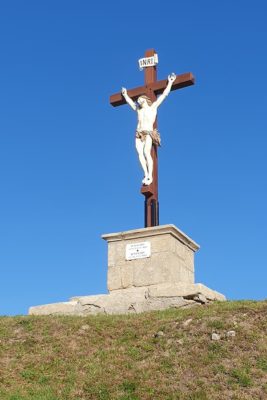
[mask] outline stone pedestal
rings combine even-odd
[[[105,235],[101,237],[108,242],[108,276],[107,285],[110,292],[116,290],[136,287],[140,287],[170,283],[181,283],[190,284],[194,283],[194,252],[198,250],[199,246],[191,239],[173,225],[164,225],[155,227],[141,229]],[[127,251],[131,253],[127,259]]]
[[[35,315],[49,315],[54,314],[74,315],[117,314],[136,313],[155,310],[160,310],[172,307],[181,308],[204,304],[214,300],[221,301],[225,300],[225,296],[199,283],[194,284],[194,253],[200,248],[195,242],[172,224],[104,235],[101,237],[108,242],[108,285],[109,294],[73,297],[67,302],[31,307],[29,313]]]

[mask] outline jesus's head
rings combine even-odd
[[[140,107],[142,108],[143,107],[145,103],[149,106],[153,105],[152,104],[152,103],[151,99],[148,96],[144,95],[140,95],[142,96],[138,97],[137,102],[139,106]]]

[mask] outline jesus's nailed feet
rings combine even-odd
[[[153,178],[148,178],[144,180],[143,179],[143,184],[147,186],[151,184],[153,180],[151,179]]]

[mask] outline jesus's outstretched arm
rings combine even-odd
[[[176,75],[173,73],[168,76],[168,82],[167,86],[163,92],[153,104],[153,106],[158,107],[165,99],[169,94],[171,90],[171,88],[176,78]]]
[[[137,107],[133,100],[130,98],[127,92],[127,89],[123,87],[122,88],[121,92],[123,97],[124,97],[126,101],[133,110],[136,111],[137,109]]]

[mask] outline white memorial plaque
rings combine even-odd
[[[126,260],[131,260],[143,258],[147,258],[151,256],[151,243],[149,242],[138,242],[140,243],[136,243],[128,244],[126,246]]]

